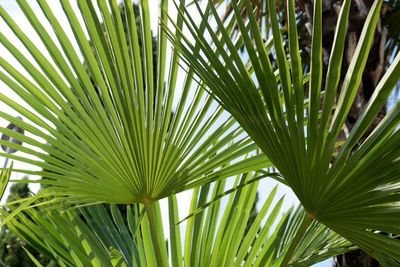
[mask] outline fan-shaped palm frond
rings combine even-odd
[[[400,261],[400,241],[382,233],[399,234],[400,217],[398,185],[400,180],[399,157],[400,131],[396,131],[400,121],[400,103],[396,105],[366,139],[362,137],[385,102],[390,92],[400,77],[400,53],[395,59],[377,86],[373,95],[343,146],[336,150],[335,145],[357,91],[373,37],[382,1],[375,1],[367,18],[358,44],[340,89],[340,96],[336,101],[350,4],[349,0],[343,2],[338,22],[325,85],[322,85],[322,0],[314,1],[314,16],[310,80],[308,88],[302,85],[304,77],[298,44],[294,7],[294,1],[288,0],[288,47],[284,47],[273,0],[268,0],[274,47],[280,78],[277,83],[268,54],[249,1],[231,1],[235,14],[224,25],[211,2],[203,9],[196,5],[203,20],[199,26],[192,19],[194,11],[182,9],[181,18],[191,33],[179,39],[171,37],[190,66],[195,68],[197,75],[205,81],[210,91],[237,120],[277,168],[298,197],[307,212],[299,231],[291,245],[294,252],[298,246],[298,242],[314,220],[318,220],[346,238],[385,264],[397,265]],[[236,48],[240,44],[244,44],[254,73],[250,73]],[[234,41],[230,38],[232,27],[236,22],[241,33]],[[248,20],[244,20],[240,10],[243,5],[247,6]],[[308,106],[306,114],[303,109],[303,102],[308,90]],[[286,266],[291,260],[290,254],[281,265]],[[209,21],[210,17],[218,28],[214,29]],[[196,43],[190,41],[192,36]]]
[[[0,101],[24,117],[23,121],[10,116],[7,112],[0,111],[0,116],[26,132],[26,136],[7,128],[0,128],[1,132],[25,144],[15,143],[1,138],[0,144],[23,153],[19,155],[0,154],[9,158],[42,168],[40,172],[27,169],[14,170],[44,177],[40,182],[53,185],[46,190],[59,197],[69,196],[68,201],[76,203],[94,203],[99,202],[131,204],[139,202],[145,204],[150,222],[150,229],[158,265],[162,266],[162,252],[158,240],[152,203],[171,194],[243,172],[270,166],[264,155],[246,156],[257,148],[232,117],[223,110],[203,89],[204,85],[193,80],[193,70],[187,69],[185,74],[179,72],[179,54],[168,52],[166,34],[159,30],[155,45],[150,26],[149,1],[140,1],[139,14],[134,11],[132,1],[127,0],[120,4],[116,1],[75,1],[63,0],[58,3],[61,11],[56,11],[48,1],[38,1],[36,7],[26,0],[19,0],[17,3],[35,32],[27,33],[4,8],[0,7],[0,16],[21,43],[15,42],[1,30],[0,42],[11,54],[16,64],[10,63],[4,56],[0,56],[0,78],[20,98],[16,99],[5,93],[0,93]],[[168,9],[168,0],[160,1],[160,8]],[[36,43],[31,40],[32,33],[41,39]],[[11,214],[12,216],[28,205],[32,200]],[[162,19],[165,23],[168,19],[163,15]]]
[[[28,51],[23,53],[22,49],[1,32],[0,41],[21,66],[17,67],[0,56],[0,78],[20,97],[21,103],[1,92],[0,100],[23,116],[25,121],[14,119],[5,112],[0,112],[1,117],[10,121],[27,132],[27,137],[2,127],[0,131],[24,142],[23,146],[0,140],[1,144],[20,150],[24,155],[2,155],[43,168],[43,171],[15,170],[50,178],[41,182],[53,185],[50,190],[78,202],[141,203],[151,202],[177,192],[237,173],[267,166],[265,156],[257,156],[243,159],[244,155],[255,150],[255,146],[231,117],[202,90],[203,85],[193,82],[193,71],[189,68],[183,78],[178,72],[179,56],[175,53],[168,57],[166,34],[160,31],[154,49],[148,1],[141,1],[139,17],[133,10],[132,1],[125,1],[120,5],[115,1],[60,1],[64,14],[56,13],[47,1],[40,1],[36,11],[27,0],[18,0],[18,4],[43,44],[46,51],[41,49],[4,9],[0,7],[0,15]],[[44,20],[37,14],[42,11],[52,28],[47,28]],[[161,1],[161,8],[168,8],[168,1]],[[67,23],[59,19],[65,15]],[[153,48],[157,57],[155,66]],[[227,164],[235,160],[234,166]],[[166,22],[166,15],[161,18]]]
[[[283,199],[276,199],[277,187],[272,190],[250,228],[245,232],[251,208],[254,204],[258,183],[254,183],[230,194],[228,201],[215,201],[209,208],[187,220],[186,233],[181,233],[178,216],[179,205],[175,196],[168,199],[170,236],[169,241],[165,240],[163,229],[161,211],[158,203],[154,203],[154,213],[157,218],[157,230],[160,244],[167,244],[160,246],[164,265],[179,266],[276,266],[288,251],[288,245],[295,234],[305,214],[304,209],[299,208],[294,211],[283,212],[282,207]],[[66,210],[33,208],[20,212],[8,225],[13,231],[40,251],[54,257],[62,266],[156,266],[156,258],[150,240],[150,227],[146,215],[141,219],[140,205],[128,206],[125,211],[116,205],[109,206],[102,204],[83,208]],[[304,239],[304,245],[297,250],[293,262],[300,266],[308,266],[313,263],[354,248],[345,240],[318,222],[314,222],[312,229]],[[193,213],[209,199],[213,199],[224,191],[226,181],[221,181],[195,189],[189,213]],[[235,185],[242,184],[247,180],[255,178],[251,175],[244,175],[237,178]]]

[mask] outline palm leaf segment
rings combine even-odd
[[[368,16],[350,65],[341,85],[339,98],[336,100],[339,85],[343,52],[351,0],[344,1],[341,9],[325,84],[322,86],[322,1],[315,1],[310,80],[307,88],[303,84],[306,76],[303,72],[297,35],[294,1],[288,0],[288,48],[284,47],[273,0],[268,0],[268,7],[272,30],[274,49],[272,56],[276,58],[278,69],[273,69],[269,56],[270,52],[263,39],[253,14],[250,1],[231,1],[235,13],[223,23],[211,2],[203,10],[197,5],[197,12],[204,18],[199,27],[192,19],[194,12],[182,9],[181,16],[195,41],[194,45],[188,38],[175,39],[171,36],[189,65],[195,68],[197,75],[205,82],[212,93],[237,120],[279,170],[289,186],[293,189],[308,213],[303,222],[303,232],[315,218],[384,263],[397,265],[400,260],[400,242],[384,233],[399,234],[400,216],[398,186],[400,176],[399,161],[400,131],[396,131],[400,121],[400,104],[396,105],[370,135],[364,138],[365,133],[400,77],[400,53],[394,60],[382,79],[343,146],[336,150],[335,145],[359,86],[378,19],[382,0],[375,1]],[[249,58],[250,66],[245,64],[238,50],[243,46]],[[246,6],[248,20],[244,20],[240,10]],[[307,90],[308,95],[306,112],[302,106]],[[234,25],[238,25],[240,33],[236,35]],[[279,72],[279,80],[275,80],[275,71]],[[294,241],[290,250],[295,251],[296,245]]]
[[[1,170],[0,175],[0,200],[1,200],[4,194],[10,178],[12,169],[12,164],[11,167],[6,169]]]
[[[4,9],[0,7],[0,15],[30,54],[23,53],[5,34],[0,33],[0,41],[16,59],[20,67],[16,67],[0,56],[0,78],[20,97],[21,103],[1,92],[0,100],[24,116],[24,121],[14,119],[2,110],[0,116],[25,130],[27,137],[1,127],[1,131],[28,144],[23,147],[1,139],[1,143],[25,153],[24,156],[2,155],[40,167],[43,171],[15,170],[50,178],[41,182],[53,185],[50,190],[62,195],[69,195],[73,201],[92,202],[127,203],[153,201],[173,193],[237,173],[266,166],[265,156],[256,156],[243,161],[243,155],[255,150],[255,146],[230,116],[201,90],[202,85],[193,82],[193,71],[189,69],[185,76],[178,73],[179,56],[175,53],[171,55],[167,53],[167,41],[165,33],[160,31],[155,45],[151,33],[148,1],[141,1],[140,14],[135,14],[131,1],[125,1],[120,5],[115,1],[98,1],[96,5],[90,1],[60,1],[64,14],[55,14],[47,1],[37,1],[40,10],[33,10],[27,0],[16,1],[46,49],[39,48]],[[44,18],[39,16],[42,11],[51,28],[46,28]],[[161,1],[161,8],[167,9],[168,1]],[[58,18],[65,15],[68,24]],[[153,48],[157,58],[154,65]],[[235,159],[235,164],[227,167]]]

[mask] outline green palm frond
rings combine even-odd
[[[373,95],[347,139],[340,148],[335,147],[358,89],[378,20],[382,1],[376,0],[372,6],[349,67],[339,88],[340,77],[350,4],[350,0],[344,1],[341,9],[327,75],[322,85],[322,1],[314,1],[314,15],[310,80],[307,86],[303,86],[304,79],[297,35],[294,1],[288,0],[288,46],[284,45],[273,0],[268,0],[268,6],[274,49],[272,53],[267,47],[254,16],[250,1],[231,1],[235,14],[224,23],[211,2],[203,9],[198,5],[193,10],[181,9],[180,15],[190,33],[178,39],[167,32],[189,65],[195,69],[196,73],[207,85],[212,94],[238,121],[276,167],[297,196],[307,212],[293,245],[295,252],[299,241],[315,219],[321,222],[352,242],[385,264],[397,265],[400,261],[400,241],[385,233],[400,234],[399,183],[400,179],[399,158],[400,131],[396,130],[400,121],[400,102],[393,108],[371,134],[365,137],[366,132],[400,77],[400,53],[394,60],[377,86]],[[245,47],[245,52],[254,71],[250,73],[237,48],[242,43]],[[238,25],[240,33],[235,39],[231,39],[234,24]],[[197,12],[203,19],[198,26],[193,19],[193,12]],[[270,59],[271,54],[276,60],[278,69],[274,69]],[[244,19],[240,10],[245,5],[248,19]],[[304,98],[307,98],[307,112],[303,108]],[[276,81],[274,73],[278,70],[280,79]],[[289,256],[282,264],[286,265],[291,261]],[[217,29],[213,27],[210,21],[217,24]]]
[[[303,237],[298,241],[299,245],[293,253],[289,249],[296,232],[300,230],[301,223],[307,215],[303,208],[300,207],[296,209],[288,220],[288,226],[284,227],[281,227],[280,231],[277,235],[280,239],[278,248],[276,250],[283,254],[278,254],[280,257],[281,263],[286,255],[292,255],[290,261],[293,266],[310,266],[329,258],[343,253],[344,250],[354,250],[356,247],[324,225],[314,220],[309,226]]]
[[[267,198],[263,203],[257,216],[246,231],[248,221],[252,205],[254,203],[258,184],[254,183],[229,195],[229,199],[226,203],[219,201],[215,203],[203,212],[188,219],[185,236],[184,259],[184,266],[279,266],[289,252],[289,246],[306,213],[302,207],[286,211],[282,207],[285,198],[276,198],[277,186],[267,194]],[[318,222],[314,222],[312,227],[301,241],[303,245],[298,247],[291,263],[295,266],[308,266],[333,256],[355,248],[349,242]],[[224,182],[218,182],[213,188],[203,187],[192,197],[191,211],[203,206],[208,197],[213,199],[224,191]],[[244,175],[237,178],[234,187],[239,185],[252,178],[251,175]],[[173,213],[170,212],[170,220]]]
[[[268,195],[252,225],[246,230],[251,209],[254,204],[258,183],[253,183],[230,194],[228,201],[217,200],[209,208],[187,220],[186,233],[181,232],[178,215],[179,205],[175,196],[171,196],[168,200],[169,221],[162,217],[159,203],[154,203],[154,213],[158,223],[157,230],[161,249],[165,266],[188,266],[210,267],[225,266],[278,266],[287,252],[289,244],[305,215],[304,209],[299,208],[285,212],[282,207],[284,199],[277,199],[277,186]],[[141,208],[138,204],[121,209],[122,206],[101,204],[77,209],[43,209],[33,208],[22,211],[13,220],[8,223],[8,227],[41,252],[53,257],[63,266],[156,266],[157,260],[151,242],[150,225],[145,214],[142,219]],[[318,222],[314,222],[312,229],[304,239],[304,243],[296,252],[293,263],[299,266],[305,266],[355,248],[350,243]],[[194,189],[190,211],[193,212],[208,200],[223,192],[225,187],[225,180],[213,184]],[[253,179],[253,175],[244,175],[237,178],[234,187],[248,180]],[[170,237],[166,242],[161,221],[169,225]]]
[[[45,47],[45,51],[29,37],[4,8],[0,7],[0,15],[28,51],[24,51],[0,31],[0,41],[21,65],[18,69],[0,55],[0,79],[6,84],[23,100],[19,104],[4,93],[0,94],[1,101],[24,117],[24,121],[15,119],[3,111],[0,116],[26,131],[27,137],[0,127],[0,131],[24,142],[23,146],[0,140],[2,144],[26,153],[22,156],[0,154],[39,167],[41,171],[20,169],[16,171],[48,177],[41,183],[52,184],[51,191],[58,195],[67,195],[74,202],[141,203],[153,202],[168,195],[235,174],[262,168],[270,165],[263,154],[243,159],[245,155],[255,150],[256,146],[227,113],[210,97],[203,90],[204,85],[193,80],[193,71],[189,68],[186,75],[179,75],[179,54],[167,52],[167,35],[160,31],[154,44],[150,24],[149,1],[141,1],[138,15],[134,11],[131,1],[126,0],[120,6],[117,1],[77,1],[77,12],[74,1],[64,0],[59,2],[69,23],[62,23],[47,1],[36,1],[47,21],[43,21],[27,0],[18,0],[18,4]],[[161,1],[160,7],[167,10],[169,1]],[[51,29],[46,27],[45,22],[51,24]],[[167,22],[164,14],[162,20]],[[68,34],[70,29],[74,36]]]
[[[108,243],[104,243],[101,241],[109,241],[98,238],[95,233],[91,231],[85,220],[80,217],[81,213],[73,209],[66,211],[54,209],[46,209],[30,208],[19,213],[7,226],[21,238],[30,244],[37,250],[44,254],[54,258],[61,266],[111,266],[112,256],[114,255],[112,246],[107,247]],[[116,227],[112,224],[103,224],[107,227],[103,230],[115,231],[107,237],[113,237],[113,240],[119,240],[120,236]],[[103,210],[105,209],[103,205],[96,206],[98,211],[97,220],[104,220]],[[124,239],[124,241],[131,239],[131,235],[127,235]],[[105,219],[110,220],[109,215]]]

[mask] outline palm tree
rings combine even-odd
[[[346,141],[339,147],[335,146],[358,90],[379,19],[382,1],[375,1],[370,10],[339,91],[340,98],[336,99],[342,64],[351,1],[344,1],[340,10],[327,72],[323,80],[322,1],[314,1],[314,8],[309,82],[304,86],[307,76],[303,71],[298,40],[294,1],[287,2],[289,54],[285,49],[274,2],[270,0],[268,5],[274,48],[278,68],[274,69],[268,56],[268,47],[263,39],[250,1],[231,2],[235,14],[224,22],[211,2],[204,10],[196,5],[198,13],[204,18],[199,26],[192,19],[194,10],[181,12],[181,18],[192,33],[180,39],[170,36],[190,66],[207,85],[212,94],[237,120],[279,171],[288,185],[293,189],[307,213],[300,228],[287,250],[294,252],[300,244],[303,236],[314,221],[322,223],[341,235],[385,265],[396,266],[400,261],[400,242],[393,237],[400,232],[397,228],[398,206],[397,183],[400,177],[398,166],[399,151],[396,147],[400,133],[395,129],[399,124],[399,103],[392,109],[366,139],[361,139],[373,122],[400,77],[399,53],[377,86]],[[236,49],[243,45],[250,59],[250,64],[244,63]],[[303,110],[306,87],[308,91],[307,113]],[[236,24],[240,33],[233,41],[231,37],[236,29]],[[210,16],[218,26],[215,30],[208,21]],[[283,262],[283,266],[290,264],[290,252]],[[241,11],[244,5],[247,13],[246,19]],[[275,72],[280,74],[276,80]],[[393,233],[388,236],[381,233]]]
[[[337,140],[358,88],[373,36],[372,30],[376,26],[382,1],[375,2],[368,17],[343,84],[339,100],[335,100],[351,0],[343,2],[324,91],[322,91],[322,1],[315,1],[310,77],[303,74],[296,28],[294,2],[289,0],[288,11],[289,61],[284,49],[273,1],[268,2],[278,69],[273,69],[268,54],[249,1],[232,2],[235,14],[224,26],[216,9],[210,3],[205,10],[198,9],[204,19],[198,28],[182,2],[177,20],[173,22],[176,31],[159,32],[157,42],[157,77],[153,76],[153,60],[148,1],[140,2],[141,32],[137,29],[131,1],[125,0],[126,19],[129,30],[125,33],[117,1],[98,1],[98,7],[90,1],[78,1],[79,14],[75,13],[69,0],[60,1],[69,25],[61,23],[45,1],[38,2],[57,39],[52,38],[26,0],[19,0],[19,5],[43,42],[51,59],[45,56],[4,10],[0,8],[0,15],[27,48],[36,64],[32,63],[7,37],[0,33],[0,41],[24,67],[31,77],[24,77],[19,70],[0,57],[0,78],[21,97],[29,108],[0,93],[0,100],[20,113],[25,121],[18,121],[2,111],[0,116],[44,141],[14,133],[9,135],[24,142],[23,146],[2,140],[1,144],[23,151],[31,156],[7,155],[13,159],[27,162],[50,171],[16,170],[46,176],[51,179],[42,182],[53,185],[30,202],[54,193],[58,198],[47,201],[68,207],[75,204],[118,203],[144,205],[146,219],[140,221],[143,252],[137,259],[151,259],[152,265],[167,266],[169,259],[163,238],[157,200],[189,188],[204,187],[195,190],[192,213],[183,256],[185,267],[210,256],[209,248],[218,249],[211,257],[211,266],[235,264],[285,266],[306,260],[305,265],[350,249],[347,239],[386,265],[396,265],[400,260],[398,240],[381,232],[398,234],[398,165],[400,132],[395,130],[400,120],[397,105],[365,140],[360,139],[374,119],[400,75],[399,55],[380,82],[364,112],[344,143]],[[4,210],[1,218],[17,231],[26,231],[41,249],[56,256],[63,255],[73,264],[81,261],[90,265],[106,262],[118,264],[123,257],[122,252],[105,245],[71,208],[63,212],[31,208],[21,213],[19,219],[10,220]],[[242,243],[242,234],[245,228],[249,214],[256,194],[255,182],[264,176],[273,176],[293,189],[304,206],[281,220],[271,236],[268,225],[260,222],[272,203],[266,202],[265,207]],[[272,166],[272,162],[279,174],[259,172],[254,176],[239,178],[230,202],[236,209],[227,209],[222,226],[214,215],[204,223],[204,231],[200,231],[207,192],[208,183],[236,174]],[[178,67],[180,54],[190,63],[184,83],[178,83]],[[175,232],[170,257],[174,262],[181,262],[179,234]],[[40,243],[35,235],[53,223],[64,231],[50,231],[52,236]],[[167,68],[167,35],[176,45],[176,51],[172,54],[170,68]],[[250,57],[250,65],[244,64],[237,51],[243,44]],[[251,137],[265,154],[245,157],[257,147],[245,133]],[[217,225],[220,229],[214,239],[206,235],[211,225]],[[209,15],[218,23],[218,36],[207,22]],[[229,39],[236,23],[241,33],[235,42]],[[249,21],[244,21],[240,11],[241,5],[246,5]],[[196,42],[192,43],[183,29],[183,23],[187,26]],[[201,244],[209,246],[199,254],[191,255]],[[101,211],[94,211],[94,222],[100,222]],[[65,35],[66,27],[71,27],[75,38]],[[169,22],[164,12],[160,20],[164,26]],[[80,51],[74,51],[71,39],[76,41]],[[309,83],[309,98],[305,97],[304,87]],[[168,1],[160,1],[162,10],[167,9]],[[171,215],[175,215],[177,207],[171,202]],[[177,223],[176,216],[170,216],[172,226]],[[228,116],[216,102],[222,105],[233,117]],[[136,228],[126,235],[131,240]],[[106,26],[106,35],[100,24],[102,20]],[[141,215],[128,212],[131,219]],[[22,208],[16,208],[10,215],[15,215]],[[115,226],[124,228],[115,218]],[[205,39],[204,31],[213,39]],[[200,77],[200,81],[195,80],[194,72]],[[175,115],[170,125],[172,110]],[[216,204],[219,195],[213,195]],[[274,214],[280,212],[277,204]],[[203,89],[209,89],[211,97]]]

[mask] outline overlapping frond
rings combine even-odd
[[[185,234],[184,261],[184,266],[280,266],[286,255],[290,253],[289,246],[297,231],[306,212],[300,207],[286,211],[281,207],[285,198],[276,199],[277,186],[269,192],[258,213],[251,225],[248,222],[252,206],[256,198],[257,188],[260,189],[257,182],[229,195],[229,199],[226,203],[218,201],[201,213],[189,218]],[[318,222],[314,222],[305,237],[301,240],[302,246],[297,247],[296,253],[291,257],[291,263],[295,266],[308,266],[338,254],[354,249],[349,242]],[[191,207],[192,211],[204,205],[208,198],[213,199],[224,191],[224,182],[218,182],[213,188],[203,187],[193,196]],[[239,186],[252,177],[248,174],[237,178],[234,187]],[[173,214],[177,207],[170,211],[170,221]],[[179,235],[176,239],[180,239]]]
[[[119,254],[129,258],[123,261],[132,263],[132,252],[137,250],[134,246],[130,232],[122,233],[111,217],[110,209],[107,210],[105,205],[98,205],[93,207],[85,213],[91,214],[95,209],[96,213],[96,221],[92,222],[87,220],[92,217],[84,217],[80,211],[76,209],[67,210],[30,208],[21,212],[12,220],[7,225],[12,231],[40,252],[53,258],[62,266],[112,266],[112,260]],[[134,219],[138,218],[130,206],[127,211],[127,216]],[[102,223],[102,228],[96,228],[97,232],[92,230],[92,225]],[[123,226],[128,228],[128,222]],[[114,253],[116,248],[119,253]],[[126,249],[131,249],[127,254]],[[16,207],[10,206],[11,210]],[[118,218],[122,216],[118,213]],[[117,206],[111,206],[112,209]],[[135,223],[135,220],[129,223]],[[136,229],[134,225],[132,229]],[[131,264],[128,266],[136,266]]]
[[[343,50],[346,37],[350,0],[344,1],[340,13],[326,78],[322,80],[322,1],[314,1],[314,13],[310,81],[303,87],[304,77],[298,43],[294,1],[287,1],[288,47],[284,43],[273,0],[268,0],[268,7],[274,48],[271,52],[267,47],[254,16],[250,1],[230,1],[235,14],[224,23],[211,2],[203,9],[198,5],[196,11],[183,10],[180,15],[192,36],[178,39],[169,34],[188,64],[196,70],[196,74],[206,83],[213,96],[232,114],[277,168],[298,197],[308,214],[303,222],[307,229],[315,218],[384,263],[398,265],[400,261],[400,242],[391,235],[400,233],[399,185],[400,131],[395,129],[399,126],[400,102],[390,111],[372,133],[366,136],[368,129],[400,77],[400,53],[394,60],[377,86],[371,99],[364,109],[358,121],[341,147],[335,147],[358,89],[374,35],[380,12],[381,0],[375,1],[367,18],[357,46],[345,76],[341,80]],[[243,43],[254,73],[249,72],[246,63],[236,47]],[[232,24],[237,24],[240,32],[236,39],[232,39]],[[193,12],[198,12],[203,19],[199,26],[193,19]],[[246,5],[247,19],[239,11]],[[270,57],[276,59],[277,69],[273,68]],[[307,111],[302,110],[305,96],[307,100]],[[279,72],[279,80],[275,80],[275,72]]]
[[[206,267],[231,266],[278,266],[288,251],[288,246],[306,213],[302,208],[285,212],[282,210],[283,198],[276,199],[277,186],[270,192],[253,222],[249,225],[249,217],[256,200],[257,183],[253,183],[230,194],[228,201],[215,201],[209,208],[187,220],[186,233],[181,233],[178,215],[179,205],[175,196],[168,198],[169,221],[162,217],[159,203],[154,203],[155,216],[157,220],[157,230],[163,262],[167,266],[202,266]],[[10,229],[38,250],[54,258],[63,266],[156,266],[157,262],[150,236],[150,227],[146,213],[142,218],[141,205],[128,206],[106,205],[102,204],[76,209],[44,209],[32,208],[23,211],[7,224]],[[292,262],[298,266],[306,266],[354,248],[350,243],[318,222],[314,222],[312,229],[304,239],[303,245],[297,250]],[[189,212],[193,212],[206,202],[225,191],[225,180],[213,184],[194,189],[191,206]],[[251,175],[244,175],[236,179],[234,187],[255,178]],[[170,237],[166,241],[163,230],[162,220],[170,227]],[[17,206],[10,206],[12,211]]]
[[[70,196],[71,201],[120,203],[151,202],[174,193],[248,170],[258,169],[270,165],[263,155],[243,158],[256,149],[255,145],[228,114],[210,97],[202,89],[204,85],[193,80],[193,71],[189,68],[184,76],[179,71],[179,54],[167,52],[167,37],[161,30],[155,38],[151,35],[149,1],[141,1],[139,8],[134,8],[131,1],[127,0],[120,4],[116,1],[60,1],[62,13],[55,13],[49,1],[37,1],[37,8],[26,0],[18,0],[19,6],[36,33],[28,33],[0,6],[0,16],[22,44],[18,45],[0,31],[0,42],[13,56],[18,63],[18,67],[0,56],[0,79],[18,95],[19,100],[11,98],[4,92],[0,93],[0,100],[25,118],[22,122],[1,111],[0,116],[25,130],[26,136],[0,127],[1,132],[22,141],[24,145],[13,144],[1,139],[0,144],[22,151],[23,155],[1,155],[42,168],[42,171],[14,170],[48,178],[40,182],[52,185],[51,190],[57,194]],[[41,44],[32,42],[29,34],[38,34]],[[168,9],[168,1],[160,1],[160,8]],[[183,21],[179,19],[175,22],[181,27]],[[180,30],[175,36],[180,39]],[[166,22],[166,14],[161,19]]]

